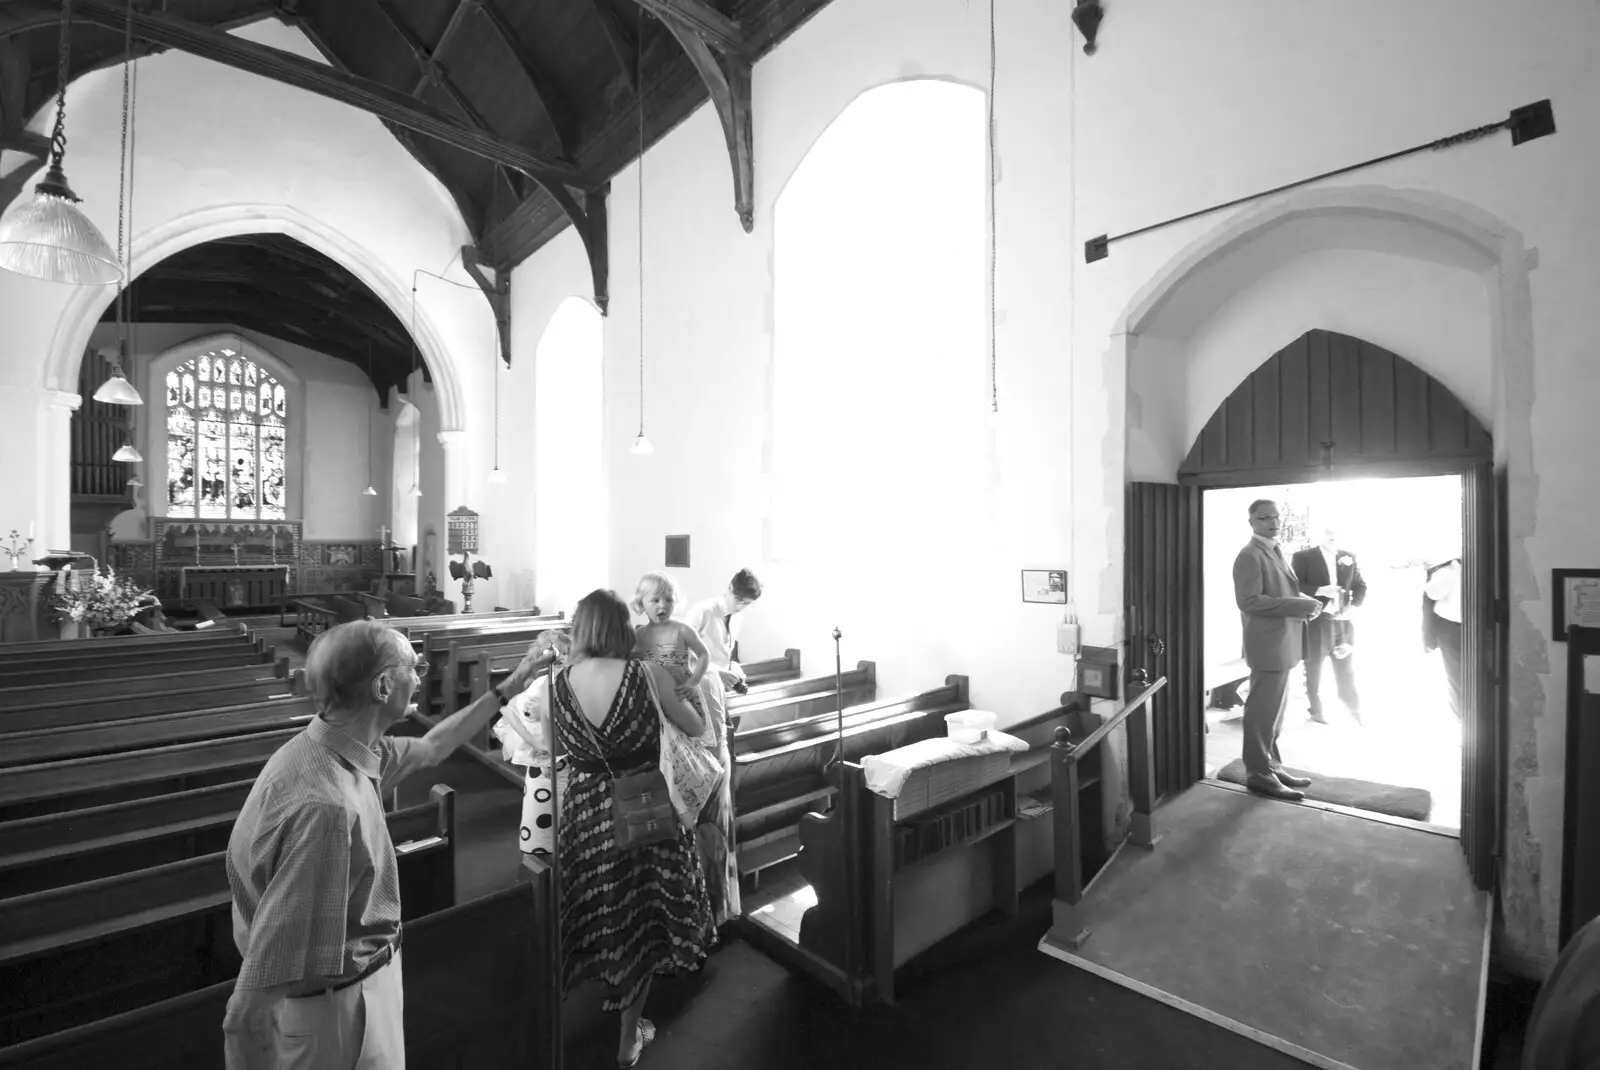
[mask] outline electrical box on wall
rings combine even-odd
[[[665,567],[686,568],[690,566],[690,535],[670,535],[665,537]]]
[[[1076,689],[1092,697],[1114,699],[1118,697],[1118,654],[1116,648],[1083,646],[1079,656]]]

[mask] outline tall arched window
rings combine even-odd
[[[922,80],[885,85],[864,93],[838,116],[806,155],[774,205],[774,379],[772,555],[780,559],[854,567],[877,561],[945,563],[967,555],[974,489],[983,485],[987,444],[987,157],[985,96],[976,89],[949,82]],[[842,493],[850,499],[848,524],[833,506]],[[863,198],[863,187],[884,194]]]
[[[168,473],[167,516],[207,519],[285,519],[287,506],[287,434],[290,415],[285,385],[271,372],[235,349],[223,345],[179,364],[165,375]]]
[[[545,610],[570,609],[578,597],[606,583],[608,549],[602,460],[603,438],[603,325],[599,312],[588,301],[573,297],[560,304],[539,342],[535,354],[535,553],[538,602]]]
[[[420,485],[420,412],[410,401],[401,401],[395,425],[390,498],[392,537],[397,545],[409,547],[418,544],[418,496],[412,492]]]

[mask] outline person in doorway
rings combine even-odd
[[[1236,602],[1242,615],[1244,656],[1252,675],[1244,712],[1243,753],[1247,788],[1260,794],[1290,800],[1300,800],[1311,780],[1284,772],[1278,744],[1287,697],[1288,674],[1302,660],[1304,622],[1315,619],[1322,611],[1322,601],[1299,593],[1299,583],[1277,539],[1281,524],[1278,503],[1259,499],[1250,505],[1248,514],[1253,536],[1237,556],[1232,571]]]
[[[1600,1065],[1600,918],[1594,918],[1577,931],[1567,943],[1540,990],[1527,1026],[1522,1059],[1523,1070],[1592,1070]]]
[[[738,615],[760,598],[763,591],[762,583],[748,568],[738,570],[723,595],[696,603],[686,614],[685,620],[698,634],[708,650],[711,664],[725,687],[740,693],[746,690],[744,671],[736,659]]]
[[[385,730],[405,716],[425,668],[404,636],[383,622],[368,620],[342,624],[319,635],[308,650],[304,676],[318,715],[266,761],[234,824],[224,862],[233,900],[233,934],[243,961],[222,1021],[227,1070],[404,1070],[400,887],[396,854],[388,832],[381,792],[421,768],[437,764],[486,725],[506,700],[527,688],[542,664],[532,650],[507,681],[417,738],[386,736]]]
[[[1325,527],[1320,545],[1295,552],[1292,562],[1301,593],[1317,598],[1323,611],[1307,625],[1305,640],[1305,667],[1309,714],[1312,721],[1325,724],[1320,691],[1323,665],[1331,657],[1338,695],[1357,724],[1361,724],[1360,701],[1355,679],[1353,649],[1354,629],[1349,610],[1364,603],[1367,587],[1354,554],[1339,548],[1337,528]]]
[[[1457,719],[1461,719],[1462,645],[1461,560],[1454,558],[1429,570],[1423,594],[1424,651],[1439,648],[1445,669],[1450,707]]]

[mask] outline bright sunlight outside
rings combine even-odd
[[[1352,660],[1363,720],[1358,725],[1339,698],[1331,662],[1322,670],[1320,686],[1326,725],[1310,720],[1303,665],[1292,673],[1280,744],[1285,765],[1321,774],[1424,789],[1433,797],[1429,823],[1456,829],[1460,820],[1461,724],[1451,711],[1440,653],[1424,651],[1422,641],[1422,593],[1428,567],[1461,555],[1461,479],[1457,476],[1319,482],[1289,486],[1210,489],[1204,494],[1205,662],[1209,670],[1241,655],[1241,621],[1233,596],[1231,570],[1234,558],[1251,536],[1246,514],[1251,501],[1264,498],[1278,501],[1285,526],[1280,539],[1287,554],[1318,544],[1327,525],[1337,527],[1339,551],[1352,553],[1369,588],[1363,605],[1353,612],[1354,636]],[[1209,775],[1241,755],[1242,708],[1207,709],[1206,768]]]

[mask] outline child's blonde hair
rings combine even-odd
[[[643,600],[651,595],[663,592],[670,594],[674,603],[682,605],[681,591],[675,580],[668,574],[656,570],[643,575],[638,582],[635,595],[628,607],[635,613],[645,615]]]

